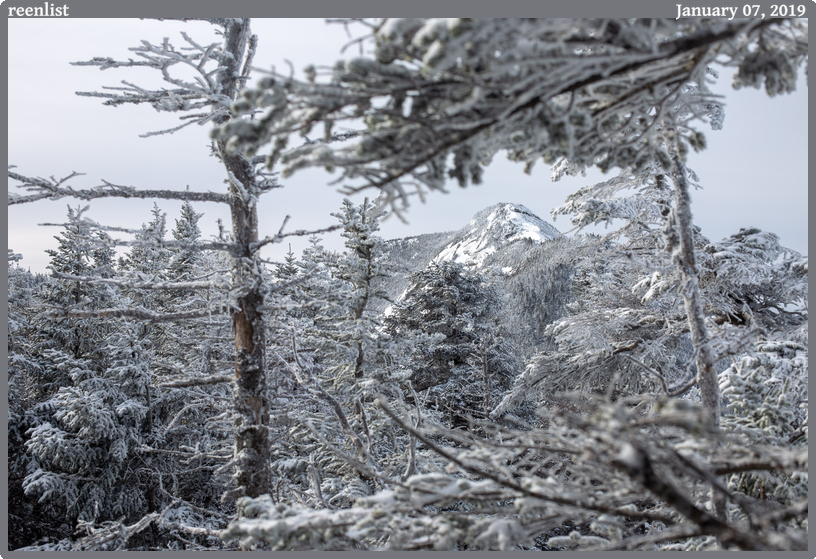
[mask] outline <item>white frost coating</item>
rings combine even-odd
[[[398,40],[400,35],[407,29],[418,24],[421,20],[405,18],[388,18],[384,23],[376,34],[379,36],[392,41]]]
[[[385,310],[383,312],[383,316],[386,317],[390,316],[394,311],[394,304],[389,304]],[[398,303],[404,299],[406,293],[403,291],[396,300],[397,304]]]
[[[642,457],[634,447],[634,446],[628,443],[625,443],[618,454],[615,458],[614,461],[622,465],[628,469],[637,471],[642,470],[644,465],[643,462]]]
[[[395,496],[395,492],[392,490],[384,490],[376,494],[363,499],[366,504],[370,506],[378,505],[385,506],[389,506],[396,505],[398,502]]]

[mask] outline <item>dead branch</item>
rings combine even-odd
[[[397,416],[384,399],[380,398],[377,402],[386,414],[390,417],[406,432],[412,434],[432,450],[464,470],[481,477],[490,479],[503,486],[514,490],[523,495],[549,502],[599,512],[613,514],[626,517],[659,520],[667,524],[674,524],[675,520],[669,516],[629,510],[621,510],[615,507],[608,507],[597,502],[594,496],[590,499],[573,499],[552,495],[548,495],[522,487],[515,480],[502,477],[492,471],[467,463],[433,442],[423,433],[407,424]]]
[[[159,384],[158,386],[162,388],[177,388],[199,386],[210,385],[231,382],[235,379],[234,375],[215,375],[201,378],[193,378],[182,380]]]
[[[210,309],[178,313],[155,313],[142,308],[131,308],[105,309],[86,311],[67,308],[57,308],[47,311],[44,315],[56,318],[134,318],[148,322],[155,323],[173,322],[178,321],[208,317],[212,315],[227,313],[227,309]]]
[[[18,187],[33,193],[28,196],[8,193],[8,205],[27,203],[45,199],[58,200],[65,197],[84,200],[113,197],[128,198],[151,199],[159,198],[195,202],[212,202],[229,204],[230,200],[227,194],[208,192],[198,192],[186,190],[150,190],[140,189],[130,186],[117,185],[104,180],[102,185],[86,189],[76,189],[62,186],[66,181],[82,174],[75,172],[62,179],[47,179],[25,176],[8,170],[8,177],[22,183]]]
[[[287,222],[285,221],[279,232],[273,237],[268,236],[261,240],[250,244],[250,248],[252,251],[256,251],[266,245],[281,242],[285,237],[298,236],[310,236],[322,233],[331,232],[340,229],[343,225],[335,225],[320,229],[314,230],[298,230],[287,233],[282,233],[283,228]]]
[[[293,331],[292,336],[292,345],[295,361],[298,366],[300,373],[294,369],[284,360],[278,355],[279,359],[292,371],[298,383],[311,392],[328,403],[334,411],[344,431],[351,441],[359,458],[366,463],[371,463],[370,456],[360,438],[353,429],[349,423],[345,414],[339,402],[325,390],[311,372],[305,367],[301,361],[297,349],[295,335]]]

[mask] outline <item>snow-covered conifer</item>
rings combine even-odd
[[[149,378],[144,344],[135,325],[126,322],[104,323],[88,318],[78,320],[41,316],[41,335],[50,333],[50,342],[40,344],[39,364],[45,377],[54,381],[43,384],[35,411],[42,417],[40,423],[29,431],[25,447],[37,459],[38,467],[30,471],[24,482],[26,493],[39,496],[40,500],[58,502],[69,519],[91,520],[132,515],[140,511],[143,494],[135,477],[123,483],[125,472],[133,472],[134,453],[142,438],[142,424],[147,413],[146,388]],[[110,279],[114,276],[114,253],[107,236],[89,226],[82,218],[82,212],[69,208],[68,221],[59,237],[59,248],[50,252],[52,259],[49,267],[55,276],[42,290],[44,302],[79,310],[91,310],[122,305],[122,297],[114,287],[75,281],[74,276]]]
[[[73,209],[51,266],[55,277],[37,291],[37,306],[50,309],[15,340],[15,378],[26,379],[30,409],[15,402],[15,427],[31,453],[26,489],[87,522],[77,547],[129,546],[151,526],[176,545],[200,550],[225,525],[223,512],[236,502],[238,517],[220,536],[245,548],[302,549],[683,549],[806,550],[806,382],[807,258],[781,248],[775,235],[751,228],[713,244],[692,223],[689,191],[698,180],[685,166],[685,152],[706,147],[698,122],[720,128],[724,112],[708,88],[710,62],[735,67],[737,86],[765,86],[770,95],[790,91],[807,56],[807,22],[787,19],[756,20],[674,19],[383,20],[371,26],[374,55],[336,64],[325,77],[310,67],[307,82],[276,74],[246,88],[257,43],[246,19],[212,19],[224,35],[223,44],[199,45],[184,34],[185,49],[147,43],[133,49],[140,60],[95,59],[83,64],[106,68],[144,66],[160,71],[173,89],[150,90],[127,83],[115,92],[91,93],[112,106],[134,103],[183,114],[183,125],[215,123],[213,153],[225,165],[227,193],[135,189],[106,182],[86,190],[66,186],[74,177],[41,179],[8,172],[29,193],[9,196],[9,205],[48,198],[155,197],[185,202],[172,239],[164,242],[164,219],[154,207],[153,222],[121,242]],[[438,260],[410,277],[410,286],[382,317],[373,310],[385,269],[377,254],[376,222],[379,208],[402,212],[410,196],[444,188],[447,179],[478,184],[484,167],[501,150],[530,170],[538,158],[556,165],[555,175],[579,173],[586,165],[625,169],[619,177],[574,193],[563,210],[580,226],[623,218],[624,228],[602,239],[560,243],[573,259],[553,262],[553,281],[535,283],[558,293],[528,293],[525,312],[553,323],[543,332],[523,332],[533,356],[504,401],[497,401],[519,367],[501,324],[499,282],[453,263]],[[328,253],[316,238],[297,264],[292,253],[272,278],[258,252],[288,235],[258,238],[258,198],[279,185],[261,164],[285,166],[284,175],[314,165],[338,170],[349,193],[373,187],[385,194],[375,206],[346,204],[338,215],[348,241],[345,254]],[[233,224],[231,236],[202,241],[191,201],[228,204]],[[288,149],[291,138],[323,124],[325,138]],[[193,319],[174,329],[137,329],[129,317],[160,323]],[[519,400],[537,398],[536,417],[513,413]],[[132,246],[116,277],[112,246]],[[703,400],[676,398],[697,383]],[[732,366],[716,377],[721,358],[733,358]],[[273,144],[268,158],[254,155],[267,143]],[[349,133],[332,132],[337,123],[353,127]],[[176,76],[180,64],[195,78]]]
[[[719,375],[721,391],[727,402],[723,418],[723,426],[747,438],[748,444],[766,448],[765,452],[771,454],[775,448],[802,450],[808,443],[808,386],[807,323],[795,330],[776,334],[769,339],[757,342],[755,350],[734,360],[731,366]],[[730,476],[729,485],[736,490],[760,499],[773,499],[787,506],[807,498],[808,490],[807,477],[768,470],[736,473]]]
[[[460,421],[469,415],[483,415],[485,409],[493,404],[490,400],[492,392],[506,388],[516,373],[512,350],[503,339],[497,315],[501,299],[495,286],[490,284],[477,272],[468,270],[461,264],[441,260],[412,275],[410,287],[394,305],[385,320],[386,332],[395,339],[420,333],[437,338],[408,348],[405,365],[411,370],[410,380],[417,391],[427,391],[424,397],[435,409],[444,410],[451,420]],[[486,393],[485,386],[492,387]]]
[[[194,272],[200,252],[195,246],[201,236],[201,232],[198,223],[203,214],[195,212],[189,201],[182,203],[180,218],[176,219],[176,224],[172,232],[173,238],[183,244],[178,248],[173,250],[168,269],[168,276],[178,281],[190,280],[194,278]]]

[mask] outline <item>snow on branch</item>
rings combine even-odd
[[[345,193],[375,187],[404,202],[413,185],[440,191],[450,177],[463,186],[480,183],[483,169],[497,152],[506,150],[512,160],[526,163],[528,171],[538,159],[550,164],[565,156],[577,166],[639,168],[659,156],[657,145],[669,126],[680,132],[688,148],[703,149],[704,137],[691,126],[699,121],[721,127],[722,108],[708,87],[706,67],[716,59],[746,72],[746,81],[794,84],[796,69],[806,58],[806,31],[785,20],[715,22],[691,18],[681,25],[671,19],[658,20],[594,19],[566,20],[388,19],[367,39],[375,44],[376,56],[354,58],[331,68],[319,80],[314,66],[302,82],[280,73],[263,79],[232,106],[237,114],[263,116],[225,123],[214,133],[232,149],[252,155],[263,145],[272,144],[267,164],[284,163],[284,176],[310,166],[339,170]],[[776,57],[791,71],[781,75],[750,59],[748,46],[773,35],[773,52],[762,56]],[[336,135],[331,128],[347,122],[359,136]],[[315,126],[323,126],[325,141],[307,139]],[[289,148],[290,136],[306,137],[306,143]],[[329,145],[334,138],[350,141]]]
[[[136,307],[132,308],[117,308],[93,310],[86,311],[67,308],[53,308],[44,314],[54,318],[135,318],[146,322],[159,323],[171,322],[208,317],[214,315],[227,313],[230,309],[220,308],[174,313],[155,313],[142,308]]]
[[[95,528],[94,523],[80,520],[78,526],[78,531],[83,530],[88,534],[72,544],[72,550],[93,550],[108,549],[110,544],[117,543],[115,550],[124,550],[129,540],[153,524],[166,529],[178,531],[198,536],[218,536],[218,532],[205,528],[196,527],[165,519],[170,509],[181,501],[177,499],[165,507],[161,513],[155,512],[146,515],[131,525],[126,525],[123,520],[103,522],[101,526]]]
[[[178,127],[146,134],[147,136],[174,132],[193,123],[202,125],[229,114],[229,106],[232,100],[223,90],[219,75],[224,69],[224,61],[228,55],[220,44],[200,45],[183,32],[182,37],[188,46],[180,50],[175,48],[166,37],[159,46],[143,40],[141,46],[130,48],[140,60],[117,61],[111,58],[94,58],[88,61],[71,63],[77,66],[96,66],[102,70],[125,67],[146,66],[160,71],[165,82],[174,85],[174,89],[147,90],[137,85],[123,81],[124,87],[112,87],[102,88],[116,93],[94,92],[77,92],[77,95],[105,99],[104,104],[109,106],[148,103],[158,112],[188,112],[209,108],[211,110],[184,116],[190,121]],[[192,81],[174,77],[170,70],[177,65],[192,70],[194,74]],[[235,78],[242,81],[247,79],[246,74]]]
[[[8,193],[8,205],[27,203],[45,199],[58,200],[65,197],[84,200],[113,197],[128,198],[151,199],[159,198],[195,202],[213,202],[229,204],[229,195],[211,192],[180,191],[163,189],[159,190],[151,190],[139,189],[129,186],[117,185],[104,180],[101,185],[87,189],[76,189],[63,185],[69,180],[82,174],[74,172],[60,180],[53,177],[48,179],[24,176],[9,170],[8,177],[21,183],[16,186],[27,191],[32,194],[26,196]]]
[[[234,253],[236,249],[235,243],[216,241],[194,242],[171,240],[162,240],[158,242],[150,240],[135,239],[127,241],[119,239],[108,238],[103,241],[90,239],[89,244],[95,248],[110,247],[136,247],[159,248],[174,248],[199,252],[213,250]],[[75,222],[87,227],[89,231],[112,231],[138,234],[139,230],[100,225],[92,220],[82,219]],[[39,223],[40,226],[66,227],[72,224],[46,223]]]
[[[717,475],[722,475],[753,471],[775,471],[780,472],[803,471],[807,469],[808,454],[807,449],[794,451],[780,452],[781,449],[774,449],[773,454],[769,453],[763,453],[763,455],[746,459],[740,459],[729,461],[722,461],[713,463],[714,471]]]
[[[410,425],[398,417],[383,398],[376,400],[383,411],[404,430],[414,436],[436,453],[465,471],[483,478],[490,479],[500,485],[513,490],[526,497],[548,502],[600,512],[655,519],[669,520],[669,518],[647,513],[643,514],[633,511],[626,511],[618,510],[614,507],[604,506],[599,500],[582,495],[568,496],[561,494],[545,494],[539,491],[535,491],[521,485],[511,477],[462,459],[454,455],[449,448],[442,447],[433,442],[426,434]]]
[[[291,341],[294,358],[300,372],[291,367],[283,358],[278,355],[280,361],[285,364],[291,370],[299,384],[314,394],[328,403],[334,411],[344,431],[351,441],[359,458],[373,468],[373,461],[365,446],[360,438],[351,426],[339,402],[322,387],[317,379],[310,370],[305,367],[300,358],[297,348],[297,344],[294,332],[293,331]]]
[[[261,240],[250,244],[250,250],[254,252],[269,244],[280,243],[284,238],[294,236],[310,236],[334,231],[340,229],[343,225],[335,225],[315,230],[297,230],[287,233],[282,233],[291,216],[287,215],[278,233],[273,236],[268,236]]]
[[[215,289],[228,290],[231,286],[226,279],[218,277],[209,281],[190,281],[184,282],[164,281],[154,276],[149,276],[143,273],[137,273],[136,277],[114,278],[104,278],[92,276],[80,276],[58,272],[54,272],[53,276],[60,279],[85,283],[112,285],[129,289],[162,290],[166,291],[200,289]]]
[[[235,375],[213,375],[212,376],[197,378],[193,378],[159,384],[158,386],[162,388],[178,388],[209,385],[231,382],[235,380]]]

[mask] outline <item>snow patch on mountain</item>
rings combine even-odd
[[[500,249],[512,243],[525,239],[538,243],[561,237],[561,233],[555,227],[541,219],[523,205],[517,204],[502,203],[487,208],[477,213],[468,225],[456,234],[450,243],[439,252],[432,262],[450,261],[480,267],[484,264],[486,258]]]

